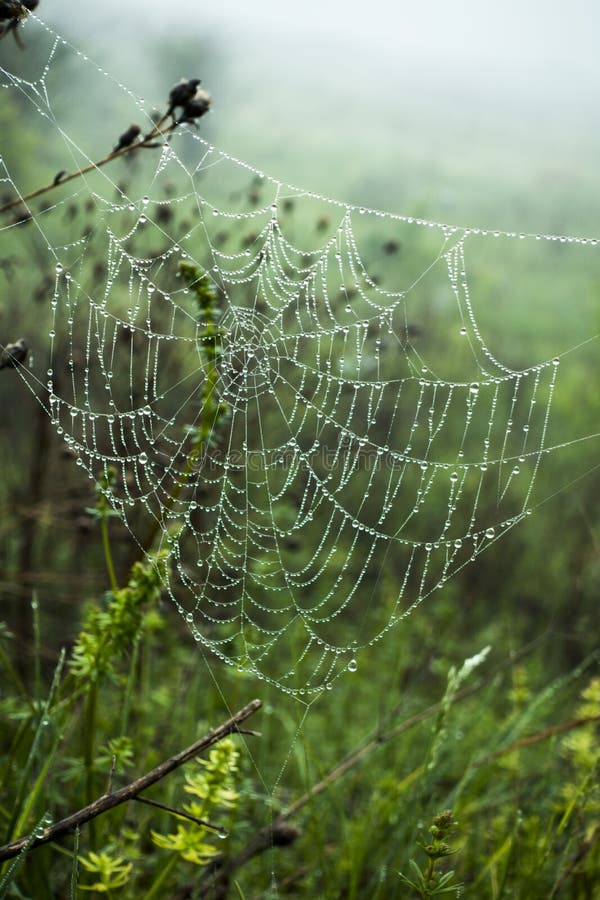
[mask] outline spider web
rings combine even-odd
[[[52,272],[43,304],[48,321],[48,367],[20,367],[20,375],[47,410],[55,428],[91,480],[105,479],[105,494],[143,551],[164,550],[170,564],[164,587],[197,641],[222,660],[296,695],[309,696],[332,686],[343,671],[355,671],[361,648],[376,641],[529,514],[536,477],[549,451],[548,429],[560,358],[515,365],[499,358],[485,340],[473,300],[468,258],[478,242],[532,240],[593,246],[596,240],[485,231],[359,208],[289,186],[222,152],[188,129],[153,151],[138,151],[126,185],[113,181],[119,162],[51,192],[43,206],[29,205],[38,243]],[[39,115],[75,172],[96,157],[84,120],[76,126],[57,100],[60,76],[53,62],[67,53],[76,83],[79,67],[149,120],[141,102],[47,29],[44,63],[26,77],[0,69],[1,85]],[[202,346],[205,326],[177,266],[189,260],[206,272],[219,298],[222,351],[211,395],[206,394],[207,365]],[[227,411],[226,423],[214,421],[214,438],[190,466],[190,432],[218,408]],[[1,181],[14,195],[26,191],[0,154]],[[4,240],[11,242],[24,222],[17,217],[0,225]]]

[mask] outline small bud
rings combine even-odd
[[[169,205],[159,205],[156,210],[155,219],[158,224],[166,224],[170,222],[173,217],[173,213]]]
[[[177,123],[190,122],[195,124],[197,119],[203,116],[209,111],[211,103],[210,95],[205,90],[198,90],[195,94],[188,102],[183,105],[183,112]]]
[[[174,110],[178,108],[184,108],[187,103],[194,97],[201,82],[200,79],[194,78],[192,79],[183,79],[173,87],[169,94],[169,105],[167,111],[167,115],[173,115]]]
[[[15,212],[12,220],[14,225],[22,225],[32,221],[33,217],[31,212],[27,209],[21,208]]]
[[[0,369],[12,367],[16,369],[19,365],[23,365],[27,358],[29,351],[28,344],[24,338],[21,338],[15,342],[7,344],[0,352]]]
[[[439,828],[443,829],[447,829],[452,827],[457,823],[455,823],[453,811],[448,809],[434,817],[433,821],[433,825]]]
[[[452,854],[453,852],[452,848],[446,843],[439,843],[426,845],[424,848],[425,852],[430,859],[436,859],[445,857]]]
[[[114,148],[112,152],[115,153],[123,149],[132,145],[134,141],[138,138],[141,132],[141,127],[133,123],[127,130],[120,135],[117,145]]]
[[[18,20],[25,15],[24,4],[19,1],[21,0],[0,0],[0,20],[9,21]]]
[[[37,8],[39,0],[0,0],[0,40],[11,31],[15,41],[20,48],[24,47],[17,29],[21,21],[31,12]]]

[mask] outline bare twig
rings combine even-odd
[[[238,732],[238,725],[255,713],[262,705],[261,701],[256,699],[234,714],[231,718],[179,753],[171,757],[149,772],[113,793],[105,794],[84,808],[61,820],[52,826],[43,830],[31,845],[31,849],[56,840],[111,809],[132,799],[192,758],[221,740],[229,734]],[[0,848],[0,862],[17,856],[28,844],[30,837],[26,836]]]
[[[186,819],[202,827],[208,828],[226,836],[227,830],[221,826],[216,825],[182,810],[178,810],[173,807],[155,800],[137,795],[133,799],[137,802],[155,807],[170,813],[172,815]]]
[[[100,168],[110,162],[136,150],[152,148],[159,146],[155,143],[156,139],[173,132],[178,123],[173,123],[163,130],[162,125],[165,119],[162,119],[152,131],[137,143],[126,146],[110,153],[100,160],[92,163],[75,172],[68,174],[59,173],[61,177],[56,176],[52,182],[25,195],[16,198],[0,206],[0,213],[8,211],[50,191],[62,186],[92,171]]]
[[[600,715],[594,715],[563,722],[522,738],[476,761],[471,764],[473,768],[480,767],[489,763],[502,756],[524,747],[530,746],[555,736],[574,729],[600,721]]]

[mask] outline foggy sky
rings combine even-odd
[[[301,4],[281,0],[226,0],[208,5],[189,0],[166,3],[162,0],[106,0],[101,4],[81,4],[68,0],[46,0],[47,6],[39,6],[45,17],[76,25],[80,33],[114,42],[119,32],[131,30],[134,42],[130,52],[142,54],[147,36],[159,34],[176,44],[178,31],[208,33],[235,46],[244,43],[250,35],[259,41],[254,49],[255,63],[272,76],[271,62],[288,59],[284,74],[289,74],[301,60],[304,66],[317,67],[333,84],[342,78],[384,70],[404,76],[409,64],[430,75],[447,78],[449,66],[452,72],[471,73],[474,78],[492,81],[499,76],[512,85],[526,75],[525,88],[553,83],[586,91],[597,89],[600,81],[597,46],[600,12],[594,0],[573,0],[567,5],[561,0],[505,0],[501,3],[464,0],[448,4],[447,0],[405,3],[392,0],[372,0],[368,4],[335,0],[305,0]]]
[[[101,4],[81,4],[68,0],[43,0],[38,10],[145,98],[164,93],[164,63],[157,62],[157,48],[179,77],[197,75],[208,81],[215,101],[208,135],[225,149],[286,180],[332,194],[350,190],[352,200],[380,201],[387,191],[391,205],[401,205],[410,192],[426,192],[428,173],[436,196],[462,195],[471,175],[488,171],[518,184],[549,172],[576,179],[595,168],[598,150],[597,103],[600,87],[600,67],[597,43],[600,9],[592,0],[552,0],[488,2],[468,0],[409,3],[375,0],[370,2],[258,0],[201,4],[194,0],[128,0],[106,0]],[[406,183],[384,184],[383,173],[398,158]]]

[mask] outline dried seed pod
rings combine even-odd
[[[0,40],[11,31],[14,38],[19,47],[23,48],[23,44],[17,31],[20,22],[31,12],[37,8],[40,0],[0,0]]]
[[[29,347],[25,338],[19,338],[16,342],[7,344],[0,352],[0,369],[7,368],[16,368],[21,365],[26,361],[29,351]]]
[[[169,105],[167,110],[167,114],[172,116],[176,108],[184,108],[189,101],[194,97],[201,82],[200,79],[194,78],[192,79],[183,79],[171,89],[169,96]]]
[[[141,127],[133,123],[126,131],[121,134],[115,147],[112,152],[115,153],[126,147],[131,146],[141,133]]]
[[[199,90],[194,95],[183,107],[183,112],[176,124],[188,122],[195,125],[197,119],[205,115],[210,108],[211,102],[210,94],[203,90]]]

